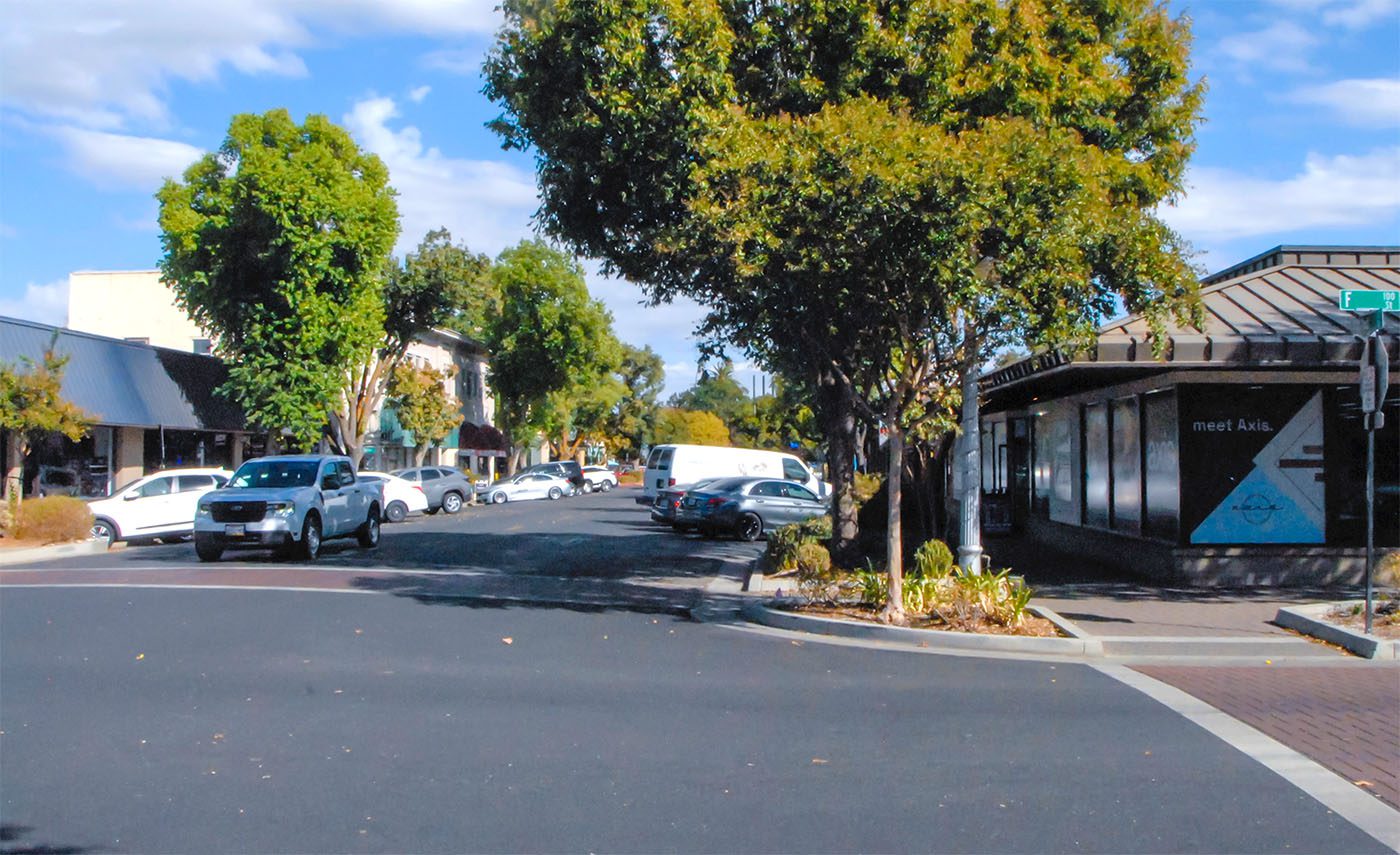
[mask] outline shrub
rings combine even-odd
[[[771,567],[780,572],[790,571],[798,566],[798,550],[804,543],[821,544],[831,538],[831,522],[829,516],[820,516],[802,522],[781,527],[769,533],[766,548],[766,556]]]
[[[1375,584],[1382,587],[1400,588],[1400,550],[1388,552],[1377,559],[1373,571],[1373,579]]]
[[[888,600],[888,577],[886,573],[872,569],[857,571],[854,575],[854,585],[858,593],[860,603],[875,609],[883,608]]]
[[[914,557],[914,566],[912,575],[927,579],[942,579],[950,576],[955,563],[953,555],[945,543],[939,540],[933,539],[925,542],[916,551]]]
[[[830,602],[839,595],[839,574],[832,569],[830,556],[825,546],[815,542],[805,542],[798,547],[796,561],[799,592],[811,602]]]
[[[45,544],[64,542],[88,538],[94,520],[86,503],[74,497],[52,496],[25,501],[21,508],[18,525],[15,529],[18,539],[38,541]]]
[[[645,473],[641,468],[629,471],[618,474],[618,479],[619,485],[625,485],[640,484],[644,481]]]

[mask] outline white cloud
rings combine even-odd
[[[1360,156],[1343,155],[1331,157],[1310,153],[1299,175],[1279,180],[1255,177],[1219,168],[1193,168],[1187,179],[1188,191],[1178,206],[1161,208],[1160,215],[1190,241],[1202,243],[1306,229],[1368,224],[1394,217],[1400,210],[1400,146],[1375,150]]]
[[[471,76],[480,71],[483,55],[480,51],[469,49],[444,49],[428,53],[421,59],[424,67],[462,76]]]
[[[0,79],[4,80],[2,99],[6,106],[91,127],[120,128],[133,119],[160,125],[167,122],[166,87],[173,81],[206,81],[216,79],[225,68],[247,75],[301,76],[307,70],[297,51],[313,46],[322,32],[357,34],[407,33],[440,36],[488,35],[500,21],[492,0],[241,0],[235,4],[218,0],[123,0],[51,0],[7,5],[6,25],[0,35]]]
[[[64,148],[68,169],[91,180],[98,186],[107,189],[130,189],[154,193],[164,178],[180,176],[187,167],[206,152],[198,148],[178,141],[129,135],[71,127],[55,127],[47,130]]]
[[[421,103],[431,91],[431,87],[427,85],[423,85],[415,88],[410,91],[408,95],[409,99],[415,103]]]
[[[1400,78],[1343,79],[1332,83],[1298,89],[1287,99],[1296,102],[1323,106],[1337,113],[1343,121],[1355,126],[1368,127],[1389,127],[1400,126]]]
[[[23,298],[16,300],[8,298],[0,298],[0,316],[24,319],[55,326],[62,326],[66,324],[68,303],[68,281],[66,277],[60,280],[44,284],[27,283]]]
[[[532,234],[529,220],[538,203],[532,174],[505,162],[451,158],[434,147],[425,147],[419,129],[411,125],[395,129],[389,125],[399,114],[393,98],[371,97],[356,103],[342,121],[362,145],[379,156],[389,168],[391,185],[398,190],[402,229],[398,252],[413,249],[427,232],[444,226],[474,251],[494,254]]]
[[[1215,46],[1217,51],[1246,73],[1252,70],[1266,70],[1296,72],[1306,71],[1311,67],[1307,54],[1320,42],[1316,35],[1291,20],[1280,20],[1261,30],[1236,34],[1223,39]]]
[[[1400,13],[1400,0],[1272,0],[1272,5],[1300,14],[1317,14],[1325,25],[1354,30],[1363,28]]]

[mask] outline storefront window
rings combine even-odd
[[[1144,531],[1147,535],[1176,541],[1178,532],[1180,474],[1178,460],[1176,395],[1172,390],[1144,395],[1142,404],[1143,434],[1145,445],[1145,497],[1146,501]]]
[[[1108,414],[1106,404],[1087,404],[1083,409],[1084,504],[1083,517],[1085,525],[1108,527],[1110,520],[1109,512],[1110,494],[1110,456]]]
[[[1041,517],[1048,516],[1052,489],[1053,440],[1054,438],[1052,424],[1045,414],[1039,414],[1034,417],[1033,429],[1032,492],[1032,512]]]
[[[1136,397],[1112,401],[1112,458],[1113,526],[1115,530],[1136,534],[1141,531],[1141,487],[1139,425],[1137,402]]]

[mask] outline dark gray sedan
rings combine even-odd
[[[451,515],[459,512],[465,504],[473,498],[475,489],[471,480],[461,471],[445,466],[426,466],[394,470],[391,474],[405,479],[420,487],[428,498],[427,514],[434,514],[440,509]]]
[[[727,533],[746,541],[756,540],[767,532],[785,525],[801,522],[828,512],[828,503],[803,485],[779,479],[751,478],[718,479],[701,489],[688,491],[682,501],[676,520],[678,525],[693,526],[709,537]]]

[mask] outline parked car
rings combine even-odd
[[[109,543],[147,539],[177,540],[191,536],[199,499],[210,491],[224,486],[232,476],[232,472],[216,468],[192,468],[176,470],[163,470],[138,479],[113,492],[109,497],[91,500],[87,505],[94,518],[90,537]]]
[[[648,457],[643,483],[643,495],[637,499],[638,503],[649,504],[654,500],[658,490],[694,482],[702,478],[737,477],[757,477],[786,480],[804,485],[810,491],[820,496],[827,495],[827,485],[797,457],[789,453],[727,447],[680,444],[666,444],[653,447]]]
[[[421,486],[400,477],[384,473],[363,471],[356,474],[362,480],[376,481],[382,484],[384,503],[383,518],[385,522],[396,523],[402,522],[410,513],[426,512],[429,505],[427,496]]]
[[[474,497],[476,488],[473,483],[463,472],[447,466],[425,466],[395,470],[390,473],[420,487],[428,499],[427,514],[434,514],[441,510],[449,514],[456,514]]]
[[[582,467],[582,474],[586,481],[584,492],[598,491],[607,492],[618,485],[617,475],[609,468],[597,466]]]
[[[553,500],[568,494],[573,486],[564,479],[544,473],[527,471],[497,482],[487,489],[484,500],[492,505],[512,501],[547,498]]]
[[[753,541],[776,528],[824,514],[828,511],[828,502],[803,485],[784,480],[743,478],[718,480],[701,489],[687,492],[677,518],[678,523],[693,526],[708,536],[729,533],[741,540]]]
[[[207,494],[199,500],[194,527],[195,550],[201,561],[217,561],[228,547],[275,548],[284,553],[297,552],[306,560],[315,560],[325,539],[356,536],[362,548],[373,548],[379,543],[383,496],[380,482],[358,478],[348,457],[330,455],[266,456],[243,463],[224,488]]]
[[[659,491],[651,509],[651,519],[662,524],[671,526],[678,531],[685,531],[694,527],[693,523],[683,523],[678,520],[678,513],[685,495],[692,490],[699,490],[719,479],[703,479],[691,485],[671,487]]]
[[[584,475],[581,467],[575,460],[562,460],[532,465],[520,471],[522,473],[534,473],[550,475],[567,481],[571,486],[566,495],[587,492],[588,488],[588,480]]]
[[[34,492],[38,497],[55,496],[78,496],[80,489],[80,483],[78,474],[74,469],[47,465],[41,465],[35,478]]]

